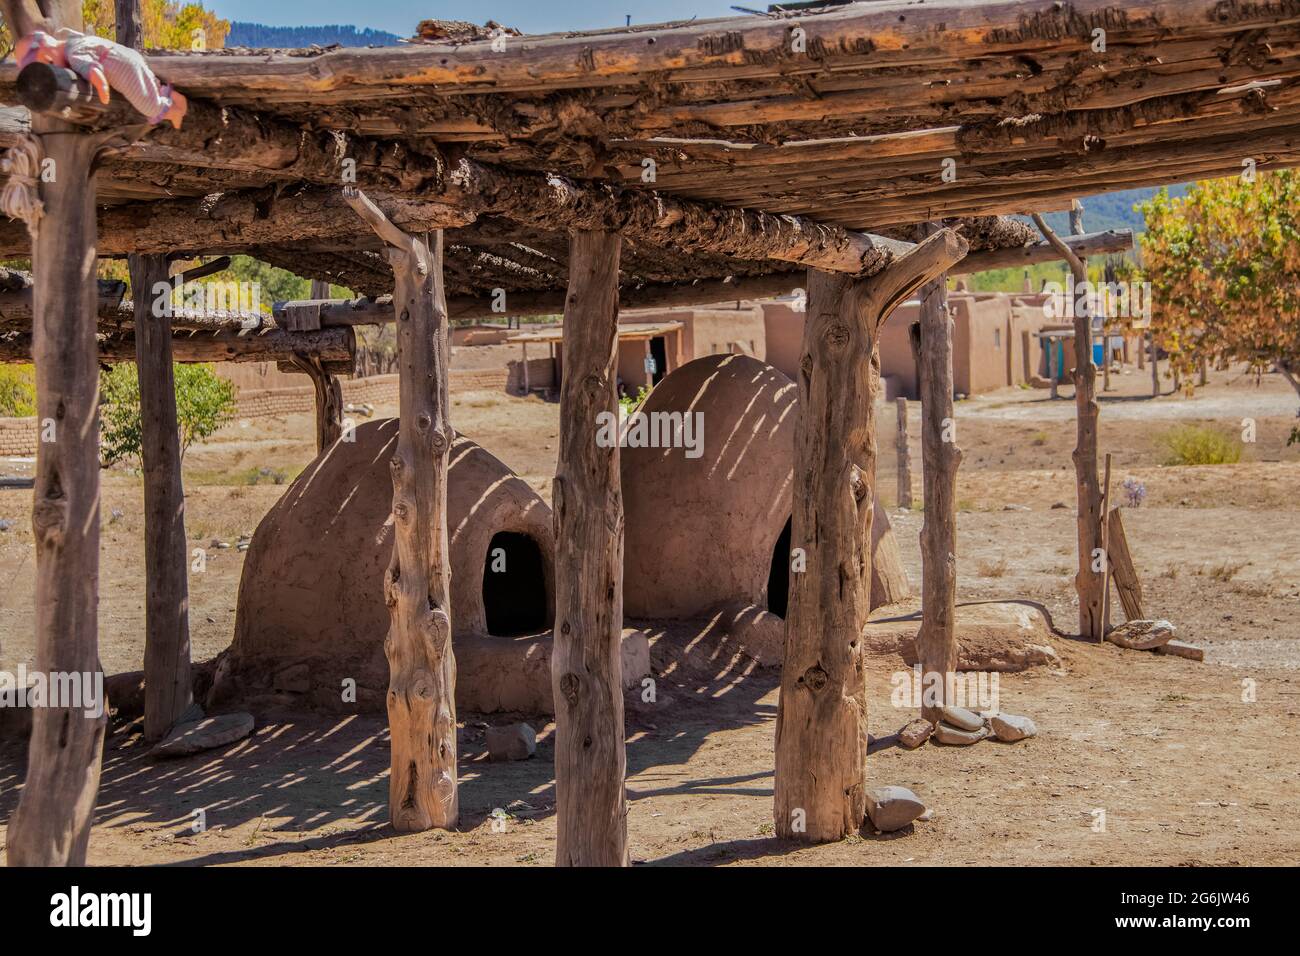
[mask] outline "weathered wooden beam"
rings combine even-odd
[[[913,502],[912,493],[912,479],[911,458],[908,435],[907,398],[900,395],[896,400],[896,429],[895,446],[897,462],[897,499],[898,507],[910,510]]]
[[[554,648],[552,654],[552,682],[556,712],[555,776],[556,780],[557,866],[628,866],[626,819],[624,716],[620,648],[623,620],[623,513],[617,434],[610,435],[618,423],[616,385],[619,263],[621,240],[616,233],[579,231],[571,235],[570,278],[564,328],[560,447],[552,494],[556,534]]]
[[[406,235],[362,192],[348,188],[343,196],[361,219],[386,244],[396,283],[393,301],[399,305],[399,439],[392,459],[394,546],[383,589],[392,620],[384,648],[391,668],[387,700],[391,745],[389,805],[391,825],[399,832],[455,828],[458,817],[457,750],[455,699],[455,664],[451,639],[450,574],[446,500],[449,449],[454,435],[449,419],[447,315],[443,288],[441,231],[427,237]]]
[[[826,12],[770,17],[747,16],[633,27],[596,33],[507,38],[509,56],[494,51],[490,41],[339,50],[312,58],[266,53],[216,57],[154,56],[149,62],[166,79],[197,95],[222,94],[237,88],[250,101],[290,96],[328,100],[328,93],[369,87],[378,94],[420,85],[442,93],[545,90],[633,83],[652,76],[662,84],[720,79],[829,73],[858,66],[898,67],[981,61],[998,54],[1029,56],[1050,52],[1062,56],[1090,54],[1093,27],[1107,28],[1109,44],[1151,42],[1181,35],[1212,36],[1297,22],[1297,15],[1287,4],[1238,4],[1227,10],[1216,0],[1133,0],[1120,7],[1112,0],[1077,0],[1065,6],[1050,0],[945,0],[906,7],[886,3],[854,4]],[[792,29],[803,30],[802,44],[792,43]]]
[[[1102,535],[1101,491],[1098,472],[1098,429],[1099,407],[1096,400],[1096,371],[1092,357],[1092,321],[1087,300],[1084,296],[1074,303],[1075,388],[1077,437],[1073,458],[1075,464],[1078,508],[1077,521],[1078,567],[1075,582],[1079,605],[1080,635],[1100,643],[1104,638],[1103,604],[1105,581],[1102,569],[1105,557]],[[1037,213],[1032,217],[1046,240],[1055,244],[1068,263],[1077,288],[1087,282],[1086,265],[1055,233]]]
[[[792,575],[776,733],[775,826],[781,837],[811,842],[835,841],[859,830],[865,813],[866,691],[862,636],[870,608],[871,561],[870,550],[876,463],[875,398],[878,387],[877,339],[883,321],[919,286],[952,267],[966,251],[966,242],[948,229],[935,234],[874,277],[857,281],[813,270],[809,275],[808,306],[798,378],[799,402],[795,434],[795,481],[792,526],[792,544],[804,550],[806,570]]]
[[[77,675],[83,698],[53,701],[33,710],[24,787],[7,829],[6,850],[8,865],[29,866],[84,865],[98,787],[107,718],[105,701],[93,699],[97,680],[102,680],[97,636],[100,474],[97,358],[95,346],[95,189],[91,176],[96,143],[56,121],[37,116],[32,123],[46,159],[54,161],[58,180],[40,184],[44,213],[32,253],[34,269],[34,346],[37,416],[43,439],[38,444],[32,519],[35,555],[35,670],[50,677]],[[47,1],[42,12],[26,0],[2,0],[6,23],[20,36],[35,27],[81,27],[80,4],[69,0]]]
[[[124,204],[99,210],[100,243],[97,252],[103,256],[143,253],[180,253],[192,256],[245,251],[251,246],[280,244],[341,237],[356,231],[355,218],[339,195],[339,189],[295,188],[278,194],[273,190],[249,190],[189,199]],[[397,226],[419,232],[471,222],[474,216],[440,202],[380,193],[373,200]],[[26,256],[31,244],[21,223],[0,223],[0,257]]]
[[[1107,522],[1107,553],[1108,563],[1113,573],[1113,579],[1125,613],[1126,621],[1145,619],[1141,583],[1129,547],[1121,515],[1121,509],[1117,507],[1110,510]]]
[[[924,516],[920,537],[922,557],[922,620],[916,641],[924,693],[937,686],[937,700],[922,699],[921,716],[937,725],[941,706],[956,703],[945,698],[957,665],[957,645],[955,632],[956,558],[956,478],[962,455],[955,436],[952,321],[947,303],[946,274],[940,274],[920,289],[920,321],[910,329],[918,364],[921,397]]]
[[[969,253],[954,270],[954,274],[964,275],[989,270],[1059,261],[1063,258],[1057,247],[1046,241],[1026,245]],[[1133,232],[1127,228],[1065,237],[1061,240],[1078,256],[1083,257],[1128,252],[1134,247]]]
[[[355,336],[350,327],[334,327],[312,332],[292,332],[276,329],[245,331],[226,330],[215,332],[177,330],[172,335],[173,360],[185,364],[197,363],[287,361],[300,354],[315,354],[326,364],[351,363],[355,349]],[[98,336],[96,363],[136,362],[136,346],[134,336],[128,332]],[[33,336],[27,333],[0,334],[0,363],[27,363],[34,361]]]

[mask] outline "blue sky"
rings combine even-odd
[[[226,19],[282,26],[340,24],[386,30],[401,36],[411,36],[418,21],[427,18],[456,19],[481,23],[491,19],[531,34],[561,30],[590,29],[622,25],[629,13],[633,23],[652,23],[698,16],[702,18],[733,15],[728,0],[568,0],[564,2],[540,2],[536,0],[476,0],[472,2],[438,2],[434,0],[381,0],[375,4],[346,0],[207,0],[205,5]],[[767,2],[735,0],[743,6],[765,10]]]

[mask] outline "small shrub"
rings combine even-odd
[[[1135,478],[1129,477],[1124,480],[1122,486],[1126,502],[1131,508],[1136,508],[1140,506],[1145,499],[1147,491],[1144,484]]]
[[[0,365],[0,417],[28,417],[36,414],[36,396],[34,368],[30,365]]]
[[[1048,433],[1041,431],[1034,433],[1032,440],[1032,446],[1041,447],[1046,445],[1049,439]]]
[[[232,383],[217,376],[211,365],[189,365],[175,364],[174,369],[175,389],[181,457],[194,442],[208,437],[233,416],[235,405],[235,391]],[[103,428],[101,455],[105,467],[124,460],[139,461],[142,447],[142,430],[138,373],[134,364],[122,363],[101,374],[100,382]]]
[[[1168,452],[1165,465],[1208,465],[1237,463],[1241,456],[1241,446],[1234,436],[1214,428],[1200,425],[1180,425],[1162,434],[1159,440]]]
[[[998,559],[995,563],[984,559],[977,561],[976,567],[980,577],[998,578],[1003,576],[1007,573],[1008,565],[1004,559]]]

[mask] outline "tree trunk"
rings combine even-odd
[[[154,315],[155,284],[168,282],[168,265],[165,255],[130,255],[129,261],[133,294],[136,356],[140,392],[145,520],[146,591],[144,735],[147,741],[161,740],[192,706],[191,653],[188,611],[188,558],[184,524],[185,502],[182,486],[181,455],[172,358],[172,334],[166,315]]]
[[[397,326],[399,357],[399,441],[391,465],[393,481],[394,548],[384,587],[392,619],[385,647],[390,667],[388,709],[391,743],[390,816],[394,829],[403,832],[455,827],[458,818],[455,665],[451,640],[450,575],[446,508],[448,455],[453,435],[449,419],[447,322],[442,271],[442,233],[437,231],[426,238],[410,237],[406,250],[388,250],[396,278],[395,302],[401,304]]]
[[[955,633],[956,551],[956,477],[962,454],[955,442],[953,394],[952,325],[947,304],[945,276],[941,276],[921,289],[920,323],[913,328],[918,333],[921,377],[924,518],[920,537],[922,557],[922,621],[917,639],[917,650],[925,688],[937,673],[942,690],[934,706],[923,702],[921,710],[923,718],[937,723],[940,706],[946,702],[947,677],[957,669],[957,647]]]
[[[97,287],[95,280],[95,188],[90,169],[95,147],[89,137],[67,134],[56,121],[33,116],[34,130],[56,134],[41,137],[46,158],[54,163],[57,179],[41,186],[45,212],[34,249],[34,348],[38,424],[44,440],[39,443],[32,519],[36,561],[35,666],[42,673],[81,674],[83,681],[101,673],[97,643],[99,549],[98,372],[95,330]],[[86,716],[92,702],[34,708],[25,785],[6,834],[9,865],[40,866],[84,864],[100,774],[106,720],[101,699],[99,716]]]
[[[808,305],[798,378],[799,402],[795,432],[792,543],[805,554],[805,570],[792,576],[781,688],[776,729],[775,826],[782,837],[812,842],[836,840],[860,829],[865,811],[866,689],[861,633],[869,614],[871,571],[870,547],[876,460],[875,409],[879,358],[875,346],[881,323],[915,288],[948,268],[965,253],[966,242],[945,229],[872,278],[860,280],[811,270],[808,277]]]
[[[1158,353],[1154,332],[1149,337],[1150,360],[1152,379],[1152,397],[1159,397],[1160,393]]]
[[[553,492],[556,545],[556,608],[552,676],[556,715],[557,866],[627,866],[624,720],[620,651],[622,626],[623,516],[618,442],[596,442],[602,419],[617,426],[616,373],[619,263],[622,239],[617,234],[580,231],[571,235],[568,295],[564,323],[560,450]]]
[[[897,416],[896,437],[897,471],[898,481],[897,500],[900,508],[911,509],[913,503],[912,496],[912,478],[910,448],[908,438],[907,401],[905,397],[899,397],[896,401]]]

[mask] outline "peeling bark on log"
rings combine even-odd
[[[172,336],[172,360],[181,363],[288,361],[300,353],[315,354],[328,365],[351,362],[355,349],[355,335],[350,327],[334,327],[312,332],[293,333],[275,329],[244,333],[230,332],[175,332]],[[98,361],[108,363],[137,361],[134,334],[117,334],[99,338],[97,345]],[[0,363],[24,363],[33,361],[35,355],[30,334],[0,335]]]
[[[798,380],[800,396],[795,436],[795,483],[791,541],[806,552],[806,570],[792,577],[776,735],[775,826],[781,837],[812,842],[837,840],[860,829],[865,811],[866,695],[862,632],[869,614],[871,571],[870,547],[876,459],[875,410],[879,358],[876,342],[882,322],[919,286],[953,265],[966,251],[965,241],[944,229],[874,277],[858,281],[810,270],[808,305]]]
[[[557,836],[556,866],[628,866],[626,815],[624,719],[620,650],[622,628],[623,516],[618,443],[598,444],[602,412],[617,421],[616,377],[620,235],[606,232],[576,232],[571,236],[570,279],[564,326],[560,448],[553,493],[556,546],[556,611],[552,673],[557,726],[555,756]]]
[[[397,228],[363,194],[352,190],[344,194],[362,219],[389,245],[388,257],[396,279],[394,301],[400,309],[397,325],[399,360],[399,439],[391,464],[393,483],[394,552],[385,577],[384,593],[391,615],[391,627],[384,646],[391,670],[387,702],[391,741],[390,821],[397,832],[455,828],[458,819],[457,736],[455,705],[455,664],[451,639],[450,576],[446,499],[449,450],[453,435],[449,418],[448,367],[448,325],[443,287],[441,231],[426,237],[409,236]]]
[[[58,182],[41,185],[45,210],[34,252],[34,341],[38,426],[53,431],[38,447],[32,523],[36,555],[35,668],[42,673],[77,673],[88,679],[101,672],[97,643],[99,552],[98,370],[94,336],[97,289],[95,281],[95,189],[89,177],[95,146],[89,137],[69,134],[59,123],[38,116],[33,122],[47,157],[56,163]],[[107,716],[88,716],[83,701],[71,706],[47,706],[34,709],[25,786],[8,828],[6,852],[9,866],[84,865],[100,773]],[[15,22],[13,3],[4,4],[8,23]],[[75,18],[56,21],[78,26],[79,10]]]
[[[955,628],[956,562],[956,478],[962,455],[949,426],[954,420],[953,393],[952,322],[947,304],[946,276],[940,275],[920,289],[920,321],[912,330],[918,361],[922,409],[922,437],[924,516],[920,537],[922,557],[922,620],[917,639],[917,650],[923,676],[923,689],[928,687],[931,675],[939,675],[939,696],[935,706],[921,704],[922,717],[937,724],[941,706],[952,702],[945,700],[948,676],[957,670],[957,648]]]
[[[145,678],[144,734],[147,741],[161,740],[193,705],[188,607],[188,558],[184,520],[185,509],[170,332],[167,317],[153,315],[154,284],[168,282],[168,263],[162,254],[129,257],[134,304],[135,344],[140,393],[145,517],[146,600],[144,672]]]
[[[251,246],[336,238],[356,231],[356,221],[335,188],[292,189],[278,196],[271,190],[250,190],[221,193],[199,198],[123,204],[100,210],[99,223],[101,240],[97,253],[105,256],[138,253],[180,253],[200,255],[242,252]],[[419,232],[468,223],[474,217],[439,202],[384,193],[375,197],[376,202],[399,227]],[[0,223],[0,257],[26,256],[30,244],[21,223]]]

